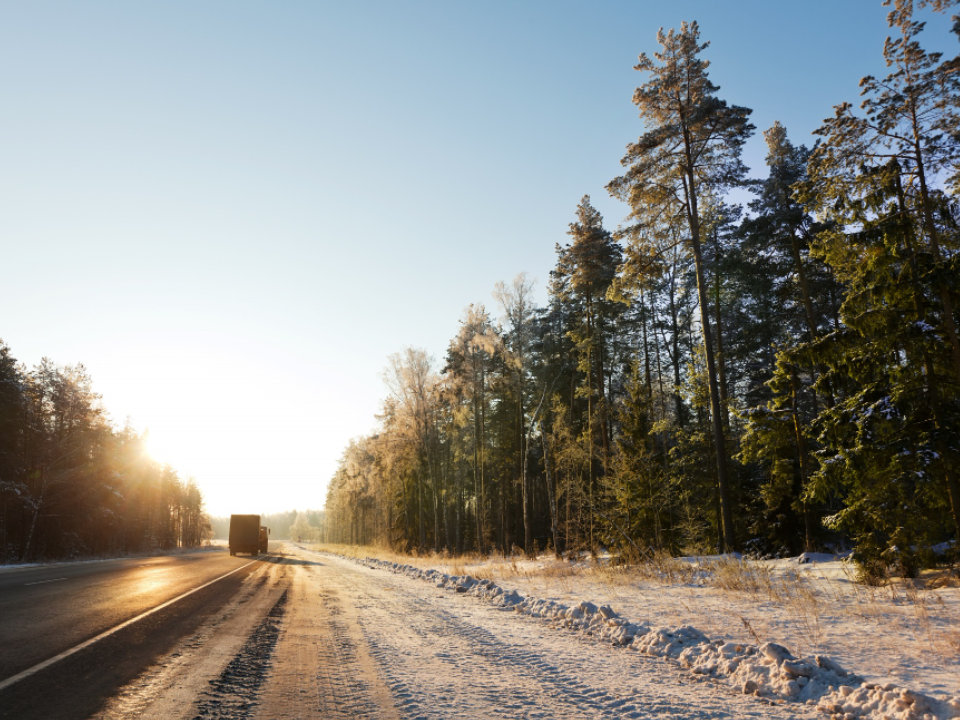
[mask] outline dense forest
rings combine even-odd
[[[29,371],[15,361],[8,346],[0,341],[0,562],[67,558],[196,546],[209,537],[209,520],[203,511],[202,495],[193,480],[183,481],[172,467],[155,462],[146,452],[144,438],[129,427],[117,430],[110,423],[83,365],[61,366],[46,359]]]
[[[407,348],[390,357],[384,376],[388,391],[375,433],[351,441],[327,490],[325,534],[327,541],[388,544],[401,549],[468,551],[615,549],[624,554],[726,550],[776,554],[852,545],[863,570],[913,574],[960,535],[960,347],[957,328],[960,297],[960,232],[956,194],[960,180],[960,59],[923,51],[915,8],[944,12],[952,0],[896,0],[887,18],[892,32],[882,47],[889,75],[862,79],[860,108],[842,102],[817,131],[813,147],[795,144],[779,122],[762,133],[768,150],[764,178],[751,178],[741,160],[742,147],[755,131],[749,109],[725,102],[710,79],[696,22],[657,36],[661,51],[638,59],[643,82],[633,96],[644,130],[622,158],[623,173],[606,187],[629,208],[624,224],[612,232],[586,196],[575,209],[566,242],[557,245],[546,307],[537,307],[527,274],[495,287],[493,311],[481,304],[469,305],[439,367],[424,349]],[[727,202],[733,188],[748,189],[746,208]]]

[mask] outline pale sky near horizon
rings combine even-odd
[[[84,363],[114,422],[149,431],[156,456],[199,482],[211,514],[320,508],[328,481],[349,438],[371,432],[385,391],[380,376],[388,355],[408,345],[426,348],[440,362],[465,306],[482,302],[496,315],[492,286],[523,271],[538,279],[539,299],[581,195],[589,194],[613,230],[627,211],[603,186],[618,174],[624,147],[643,131],[630,96],[645,77],[632,69],[639,51],[655,52],[657,29],[697,19],[720,98],[752,108],[756,131],[744,161],[760,177],[765,153],[761,132],[780,119],[795,143],[813,144],[810,133],[841,101],[857,102],[860,77],[885,72],[881,52],[887,29],[881,0],[849,2],[476,2],[0,2],[0,337],[28,367],[46,356],[61,364]],[[953,54],[959,50],[947,17],[925,13],[924,47]]]

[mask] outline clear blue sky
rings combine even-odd
[[[856,101],[860,76],[884,73],[881,51],[887,28],[880,0],[783,2],[335,2],[40,2],[0,2],[0,336],[28,366],[47,356],[61,364],[85,363],[114,421],[150,430],[157,456],[197,479],[214,514],[323,506],[326,484],[348,439],[371,431],[384,391],[380,377],[387,355],[409,345],[425,348],[441,360],[465,305],[480,302],[493,309],[492,287],[524,270],[539,280],[539,297],[579,198],[589,193],[613,230],[627,212],[602,189],[619,171],[623,148],[643,131],[630,98],[643,76],[632,69],[639,51],[656,51],[655,31],[697,19],[722,99],[753,108],[758,134],[747,150],[746,163],[761,173],[765,151],[760,131],[780,119],[795,142],[811,142],[810,133],[839,101]],[[931,15],[924,46],[956,53],[947,17]]]

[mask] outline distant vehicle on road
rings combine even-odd
[[[261,527],[259,515],[245,515],[233,514],[230,519],[229,540],[229,548],[231,556],[240,553],[249,553],[255,556],[261,551],[266,552],[266,528]]]

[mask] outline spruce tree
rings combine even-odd
[[[558,264],[552,275],[551,291],[571,309],[568,336],[573,341],[578,362],[577,368],[584,382],[577,390],[577,396],[586,399],[586,421],[583,436],[587,449],[587,501],[590,508],[590,543],[593,544],[593,518],[598,497],[598,478],[606,474],[612,447],[612,433],[607,386],[607,379],[612,368],[611,355],[611,339],[623,306],[607,297],[622,258],[621,248],[611,233],[604,228],[602,216],[590,203],[590,196],[583,196],[577,210],[577,222],[571,223],[568,233],[574,242],[558,248]]]
[[[751,378],[751,409],[745,413],[747,424],[740,455],[742,461],[754,463],[755,471],[762,473],[761,495],[765,503],[767,538],[778,548],[799,549],[813,550],[819,526],[812,505],[802,497],[817,463],[813,454],[816,447],[807,430],[818,411],[834,403],[829,382],[823,381],[820,393],[813,393],[812,384],[827,373],[826,366],[804,367],[789,357],[789,352],[799,344],[815,340],[830,331],[837,312],[834,299],[841,295],[840,287],[822,261],[810,256],[810,244],[822,228],[796,199],[792,186],[806,179],[806,164],[811,152],[803,146],[793,146],[780,122],[766,130],[768,178],[752,184],[758,197],[748,205],[752,214],[739,227],[740,242],[735,273],[748,299],[747,306],[759,310],[750,320],[751,337],[743,351],[756,354],[772,347],[778,351],[774,362],[764,363]]]
[[[813,363],[830,368],[825,380],[841,391],[837,404],[821,412],[815,423],[820,446],[818,470],[812,474],[808,497],[821,500],[837,492],[843,499],[843,509],[825,522],[854,536],[864,567],[876,569],[896,562],[904,573],[914,573],[922,559],[916,552],[943,537],[952,523],[955,535],[960,536],[960,490],[956,481],[960,452],[956,440],[960,427],[960,394],[954,378],[949,347],[936,330],[932,309],[936,295],[927,260],[917,251],[922,230],[913,215],[905,210],[900,165],[895,158],[886,166],[866,171],[858,179],[859,196],[851,196],[846,223],[854,229],[841,235],[838,231],[826,234],[821,251],[828,262],[841,269],[848,288],[841,310],[842,329],[799,348],[792,354],[800,364]]]
[[[906,548],[902,535],[908,529],[934,531],[934,523],[909,522],[897,513],[949,508],[954,534],[960,539],[960,449],[956,444],[960,399],[960,349],[955,308],[960,293],[959,238],[953,202],[932,183],[939,172],[955,168],[960,159],[956,138],[960,124],[960,80],[956,76],[956,60],[941,63],[941,55],[924,51],[917,38],[925,25],[914,20],[912,0],[896,0],[887,22],[898,33],[885,41],[883,53],[891,72],[882,81],[870,76],[861,80],[863,115],[855,114],[849,102],[840,104],[817,132],[825,139],[811,155],[808,179],[798,185],[800,201],[838,229],[819,234],[817,251],[849,287],[841,312],[844,328],[814,344],[810,359],[831,366],[831,385],[848,396],[820,419],[825,459],[813,477],[815,490],[826,492],[833,483],[850,491],[848,506],[835,517],[835,525],[855,532],[865,549]],[[909,491],[897,504],[889,493]],[[860,475],[869,467],[869,483]]]
[[[840,104],[817,132],[825,139],[811,157],[807,199],[815,210],[841,205],[860,193],[856,186],[871,182],[863,169],[898,168],[903,201],[901,209],[912,217],[917,229],[917,251],[930,256],[936,314],[933,321],[938,334],[942,334],[950,347],[954,375],[960,383],[960,349],[956,313],[960,268],[955,260],[958,247],[957,233],[952,227],[945,233],[944,224],[953,225],[948,199],[933,184],[939,172],[957,170],[960,159],[960,87],[959,58],[941,63],[941,53],[926,53],[917,40],[925,25],[913,19],[913,0],[896,0],[887,22],[897,34],[886,39],[882,53],[891,72],[882,80],[869,75],[860,80],[863,115],[855,114],[850,103]],[[952,180],[958,185],[959,171]]]

